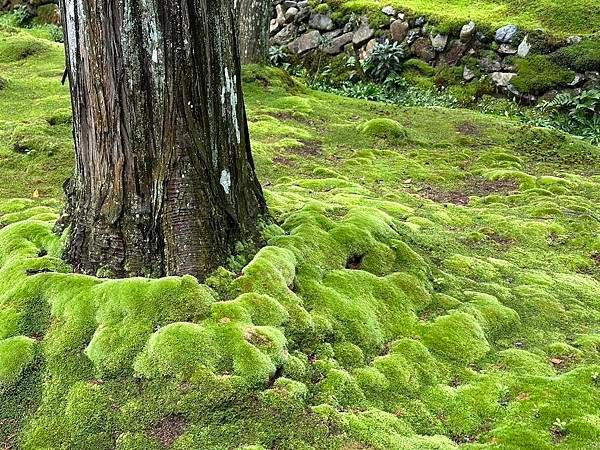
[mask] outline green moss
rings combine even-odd
[[[466,363],[475,362],[487,354],[490,348],[481,325],[476,321],[474,317],[465,313],[457,312],[452,314],[439,317],[431,324],[423,327],[421,333],[423,338],[423,342],[433,351],[453,361]]]
[[[408,137],[406,130],[398,122],[391,119],[382,118],[380,119],[373,119],[358,126],[358,131],[365,135],[379,138],[392,140],[398,142],[404,141]]]
[[[586,39],[579,43],[561,48],[549,56],[555,63],[569,68],[577,72],[594,71],[600,70],[600,39],[590,38],[592,39]]]
[[[49,50],[49,45],[42,40],[33,38],[28,36],[8,36],[4,35],[0,40],[0,60],[4,62],[14,62],[23,60],[29,57],[41,55]]]
[[[25,370],[33,363],[36,352],[35,349],[35,340],[22,336],[16,336],[14,337],[5,339],[0,341],[0,393],[8,388],[12,387],[19,379]]]
[[[537,55],[526,58],[517,60],[517,64],[518,75],[510,81],[520,92],[531,94],[540,94],[554,88],[564,86],[573,81],[575,74],[573,71],[564,68],[552,62],[547,56],[541,55]]]

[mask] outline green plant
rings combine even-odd
[[[575,96],[565,93],[559,94],[552,101],[544,103],[540,106],[540,110],[547,114],[546,125],[575,135],[583,138],[596,145],[600,145],[600,89],[584,91],[580,94]]]
[[[287,48],[284,46],[271,46],[269,49],[269,60],[271,65],[278,67],[283,65],[287,61],[288,57]]]
[[[56,42],[63,43],[64,41],[64,36],[62,27],[53,24],[49,24],[45,26],[51,39]]]
[[[14,9],[9,13],[3,16],[3,20],[7,25],[16,27],[20,27],[24,28],[30,26],[32,19],[29,9],[24,5],[20,5]]]
[[[391,43],[387,40],[382,43],[377,43],[374,48],[371,54],[365,61],[365,73],[375,81],[382,82],[391,75],[400,73],[402,69],[402,64],[406,57],[406,51],[401,45],[396,42]]]

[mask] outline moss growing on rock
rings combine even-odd
[[[517,60],[518,75],[510,81],[520,92],[530,94],[538,95],[554,88],[564,86],[572,82],[575,76],[574,72],[556,64],[548,57],[544,55],[537,55],[526,58]]]

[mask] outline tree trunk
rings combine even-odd
[[[78,272],[116,276],[155,276],[192,274],[202,279],[229,256],[236,242],[258,238],[258,221],[267,214],[262,191],[254,171],[241,86],[239,62],[233,14],[229,0],[61,0],[73,110],[76,157],[75,175],[66,187],[67,199],[65,222],[71,229],[65,256]]]
[[[269,28],[272,11],[272,0],[238,0],[237,13],[240,55],[242,64],[266,64],[268,61],[269,39]]]

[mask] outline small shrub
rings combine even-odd
[[[600,145],[600,90],[597,89],[593,90],[584,91],[580,94],[575,96],[565,93],[557,95],[553,101],[542,104],[539,108],[548,115],[543,125],[573,134],[587,140],[596,145]]]
[[[64,43],[64,35],[62,27],[53,24],[49,24],[45,26],[51,39],[55,42],[62,43]]]
[[[374,81],[383,82],[391,75],[400,73],[402,69],[402,64],[406,56],[406,52],[404,48],[396,42],[390,43],[388,39],[382,43],[376,44],[371,55],[365,60],[365,71]]]
[[[10,26],[23,28],[28,27],[31,23],[32,17],[28,9],[25,5],[20,5],[7,14],[6,13],[2,19],[2,21]]]

